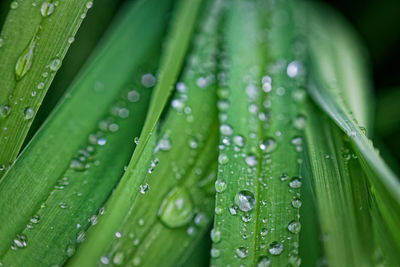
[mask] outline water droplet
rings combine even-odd
[[[297,198],[293,200],[292,201],[291,203],[294,208],[300,208],[302,205],[302,201],[299,199]]]
[[[188,223],[191,219],[193,215],[193,205],[188,191],[185,187],[181,186],[177,186],[169,192],[163,201],[160,207],[158,215],[159,215],[161,221],[167,226],[173,228],[180,227]]]
[[[132,262],[134,266],[139,266],[141,263],[141,258],[137,256],[135,256],[132,261]]]
[[[136,90],[132,90],[128,92],[127,97],[129,101],[133,103],[139,101],[140,97],[139,91],[138,93]]]
[[[220,130],[221,134],[226,135],[232,135],[233,131],[231,127],[230,126],[226,124],[222,124],[220,127]]]
[[[4,38],[3,40],[0,36],[0,49],[2,47],[4,43]]]
[[[194,223],[198,226],[204,226],[206,225],[208,221],[208,217],[203,213],[201,213],[201,212],[197,214],[194,219]]]
[[[290,78],[294,78],[300,74],[302,67],[301,63],[297,61],[292,61],[294,62],[289,63],[287,69],[287,74]]]
[[[260,231],[260,235],[263,237],[267,235],[268,233],[268,229],[264,228]]]
[[[256,155],[248,155],[247,157],[246,155],[245,161],[248,166],[253,167],[257,165],[257,159]]]
[[[15,9],[18,8],[18,2],[16,1],[11,2],[11,6],[10,4],[11,9]]]
[[[218,258],[220,255],[220,250],[216,249],[217,248],[212,248],[210,252],[211,257],[214,258]]]
[[[236,215],[237,213],[238,207],[236,205],[232,205],[229,209],[231,215]]]
[[[106,265],[109,264],[110,261],[109,261],[108,257],[104,256],[103,255],[100,259],[100,261],[101,263]]]
[[[220,154],[218,158],[218,162],[222,165],[223,165],[229,162],[229,160],[228,156],[224,154]]]
[[[72,159],[70,163],[70,168],[75,171],[84,171],[86,169],[86,165],[84,163],[77,159]]]
[[[260,258],[257,264],[257,267],[269,267],[271,263],[271,261],[268,257],[264,256],[260,257]]]
[[[266,138],[260,145],[260,149],[266,152],[266,153],[270,153],[275,150],[275,149],[277,146],[277,144],[275,140],[271,138]]]
[[[13,241],[13,242],[16,247],[14,248],[25,248],[27,245],[27,241],[26,236],[21,234],[17,234],[14,240]]]
[[[244,137],[240,135],[237,135],[233,137],[233,142],[236,146],[241,147],[243,147],[245,143],[245,141]]]
[[[268,250],[271,255],[279,255],[281,254],[283,250],[283,246],[282,244],[275,241],[271,243]]]
[[[296,129],[301,130],[305,128],[306,124],[306,118],[304,116],[300,115],[299,116],[298,115],[294,121],[294,126]]]
[[[300,222],[297,221],[293,221],[289,223],[288,228],[289,231],[294,234],[298,234],[299,233],[301,229],[301,225]]]
[[[146,183],[145,185],[140,185],[140,192],[141,194],[145,194],[150,190],[150,186]]]
[[[217,243],[221,241],[221,232],[217,229],[212,229],[211,232],[211,234],[210,234],[212,242]]]
[[[93,7],[93,3],[94,2],[91,1],[87,2],[86,7],[88,9],[92,8]]]
[[[46,1],[44,2],[43,2],[41,6],[41,10],[40,10],[43,17],[45,17],[51,15],[54,11],[54,4],[50,2]]]
[[[122,236],[122,234],[120,232],[116,232],[115,235],[115,237],[120,239]]]
[[[245,190],[238,192],[235,197],[235,202],[239,209],[245,212],[251,211],[254,207],[256,200],[253,193],[249,191]]]
[[[34,116],[34,110],[32,108],[29,107],[25,108],[25,109],[23,113],[23,116],[25,120],[29,120],[33,118]]]
[[[156,80],[155,76],[149,73],[142,75],[141,80],[142,85],[147,88],[153,87],[156,84]]]
[[[2,118],[6,118],[11,112],[11,107],[7,105],[3,104],[5,105],[1,105],[0,108],[0,117]]]
[[[61,59],[57,58],[54,59],[50,62],[49,67],[51,71],[56,71],[61,67],[62,63]]]
[[[155,149],[155,152],[160,151],[167,151],[171,149],[171,144],[170,139],[166,136],[164,137],[159,140],[157,145]]]
[[[216,180],[215,184],[215,188],[218,193],[221,193],[225,191],[227,186],[226,182],[222,180],[218,179],[219,180]]]
[[[248,253],[248,251],[245,247],[241,246],[240,247],[236,249],[236,255],[240,258],[246,258]]]
[[[294,179],[293,177],[289,183],[289,186],[294,189],[296,188],[300,188],[302,184],[302,183],[299,177],[294,177]]]
[[[289,175],[285,173],[283,173],[280,178],[281,181],[285,181],[289,179]]]
[[[123,262],[124,258],[124,254],[122,252],[119,252],[115,253],[115,254],[113,258],[113,263],[116,265],[121,265]]]
[[[75,41],[75,38],[72,36],[68,38],[68,43],[71,44]]]
[[[35,34],[28,45],[24,50],[18,59],[16,63],[15,68],[16,79],[17,81],[23,78],[29,70],[32,64],[34,55],[34,50],[36,43],[37,35],[36,37],[37,31]]]
[[[223,212],[223,207],[221,206],[216,206],[215,209],[215,214],[217,215],[221,215]]]
[[[186,84],[182,82],[178,82],[176,85],[176,89],[181,93],[185,93],[187,92],[187,88]]]

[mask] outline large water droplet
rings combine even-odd
[[[36,32],[35,34],[28,45],[22,53],[18,59],[15,68],[16,79],[19,80],[23,78],[29,70],[32,64],[34,55],[34,50],[36,43],[36,38],[37,40]]]
[[[287,74],[290,78],[294,78],[300,74],[302,67],[301,63],[297,61],[292,61],[294,62],[289,63],[287,69]]]
[[[245,190],[238,192],[235,197],[235,202],[239,209],[245,212],[251,211],[254,208],[256,200],[253,193],[249,191]]]
[[[222,165],[226,164],[230,161],[229,160],[228,156],[224,154],[220,154],[218,158],[218,162]]]
[[[181,186],[177,186],[169,192],[163,201],[160,207],[158,215],[159,215],[161,221],[167,226],[173,228],[180,227],[188,223],[191,219],[193,215],[193,205],[188,191],[185,187]]]

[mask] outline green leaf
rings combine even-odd
[[[91,60],[71,87],[67,95],[0,182],[0,236],[1,240],[0,251],[2,264],[11,264],[31,266],[59,264],[73,254],[76,243],[83,241],[85,231],[89,225],[89,220],[93,225],[96,221],[96,215],[118,181],[124,166],[130,158],[134,146],[133,137],[139,134],[150,98],[151,90],[140,84],[143,74],[154,69],[154,59],[158,54],[160,41],[169,7],[168,1],[161,5],[156,1],[141,1],[125,8]],[[143,23],[151,27],[152,31],[143,30]],[[121,51],[125,51],[123,59],[119,58]],[[89,99],[97,105],[87,105]],[[148,63],[139,69],[145,59]],[[156,15],[155,19],[148,14]],[[151,86],[144,81],[146,87]],[[142,42],[136,42],[138,37]]]
[[[0,36],[0,56],[1,60],[0,69],[0,85],[1,89],[0,94],[0,143],[1,150],[0,155],[0,176],[4,175],[6,169],[12,164],[19,152],[34,117],[56,72],[60,66],[73,38],[88,10],[92,5],[92,1],[82,1],[78,0],[57,2],[49,1],[13,1],[8,15]]]
[[[369,99],[365,97],[368,85],[364,86],[366,74],[364,58],[357,51],[361,50],[358,43],[351,36],[342,21],[328,10],[317,7],[309,10],[311,15],[307,27],[309,45],[310,59],[310,79],[308,87],[311,96],[318,105],[347,136],[349,144],[345,146],[345,151],[354,151],[359,161],[351,165],[344,160],[346,168],[340,167],[343,162],[339,159],[340,153],[336,152],[337,169],[341,175],[331,173],[332,177],[340,178],[341,183],[335,188],[328,189],[334,183],[320,180],[327,185],[321,185],[324,195],[328,190],[337,197],[330,200],[331,205],[338,205],[338,197],[343,198],[343,205],[335,208],[342,210],[344,203],[348,204],[346,198],[352,201],[355,208],[353,212],[349,211],[345,212],[346,216],[342,221],[346,223],[337,232],[331,242],[339,243],[327,249],[333,266],[343,266],[348,259],[348,265],[359,265],[366,260],[370,264],[374,259],[370,259],[372,248],[376,249],[375,254],[381,255],[388,264],[395,263],[400,246],[396,225],[400,223],[399,207],[400,203],[400,185],[397,178],[375,150],[370,140],[366,137],[365,130],[360,127],[358,121],[370,130],[371,126],[368,122],[370,115],[366,108]],[[356,244],[351,246],[355,251],[347,256],[341,246],[349,244],[348,235],[340,235],[345,230],[350,229],[352,224],[354,229],[351,233],[360,232],[357,242],[357,236],[349,239]],[[331,146],[331,151],[338,150],[346,139],[336,137]],[[338,136],[337,131],[331,125],[333,136]],[[317,137],[311,133],[314,136],[309,138],[311,145]],[[345,73],[343,66],[348,66],[350,60],[352,68],[347,68]],[[337,213],[325,217],[337,218]],[[321,205],[320,210],[326,209],[326,205]],[[368,207],[370,214],[363,212]],[[373,228],[367,223],[372,220]],[[331,172],[334,167],[326,167]],[[320,129],[322,123],[316,123]],[[325,178],[324,174],[316,177]],[[346,189],[351,193],[344,194]],[[389,248],[385,243],[392,244]],[[372,246],[366,249],[368,243]],[[342,256],[337,255],[341,250]],[[356,212],[361,207],[361,212]]]
[[[300,76],[295,78],[299,71],[298,63],[290,48],[294,42],[295,34],[292,15],[290,11],[290,2],[284,1],[274,4],[256,3],[245,1],[235,1],[227,23],[226,38],[228,64],[224,69],[227,73],[226,93],[221,94],[220,117],[221,122],[220,131],[222,136],[220,146],[218,179],[216,183],[217,195],[216,199],[215,218],[213,233],[221,237],[215,239],[211,253],[213,265],[229,265],[264,266],[273,265],[298,264],[298,235],[301,226],[299,222],[299,207],[291,203],[300,197],[301,176],[300,169],[302,144],[301,131],[304,121],[297,109],[297,100],[291,96],[298,92],[297,79],[303,80]],[[281,10],[285,10],[286,23],[277,23]],[[287,72],[287,68],[296,68],[296,73]]]
[[[195,24],[201,1],[180,1],[173,19],[166,47],[161,59],[160,68],[157,79],[158,80],[149,110],[148,116],[142,131],[138,146],[133,155],[130,163],[124,176],[105,207],[107,212],[99,219],[99,223],[89,232],[87,241],[82,244],[77,252],[76,256],[68,263],[71,265],[93,265],[99,260],[107,246],[111,242],[119,228],[124,221],[131,207],[135,202],[138,196],[140,186],[142,183],[146,173],[151,155],[152,149],[147,145],[151,137],[155,138],[154,129],[164,107],[175,82],[179,75]]]

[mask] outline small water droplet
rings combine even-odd
[[[93,3],[94,2],[91,1],[87,2],[86,7],[88,9],[92,8],[93,7]]]
[[[231,127],[232,126],[230,126],[226,124],[222,124],[220,127],[220,131],[222,135],[232,135],[233,131]]]
[[[251,211],[254,208],[256,200],[253,193],[249,191],[245,190],[238,192],[235,197],[235,202],[239,209],[245,212]]]
[[[294,177],[294,179],[293,177],[289,183],[289,186],[294,189],[299,188],[301,187],[302,183],[299,177]]]
[[[294,208],[300,208],[302,205],[302,201],[299,199],[297,198],[293,200],[292,201],[291,203]]]
[[[277,145],[276,141],[272,138],[266,138],[260,145],[260,149],[266,152],[266,153],[270,153],[276,149]]]
[[[245,159],[246,164],[251,167],[253,167],[257,165],[257,157],[258,156],[254,155],[250,154],[252,155],[247,155]]]
[[[17,234],[14,240],[13,241],[15,248],[25,248],[27,245],[27,239],[25,235],[21,234]]]
[[[211,257],[214,258],[218,258],[220,255],[220,250],[216,249],[217,248],[212,248],[210,252]]]
[[[140,192],[141,194],[145,194],[150,190],[150,186],[146,183],[145,185],[140,185]]]
[[[299,116],[298,115],[294,121],[294,127],[299,130],[303,130],[305,128],[306,124],[306,118],[304,116],[300,115]]]
[[[218,193],[221,193],[225,191],[227,186],[226,182],[222,180],[218,179],[219,180],[216,180],[215,184],[215,188]]]
[[[223,207],[221,206],[216,206],[214,212],[215,210],[215,214],[217,215],[221,215],[223,212]]]
[[[217,229],[212,229],[211,232],[211,234],[210,234],[212,242],[217,243],[221,241],[221,232]]]
[[[1,105],[0,108],[0,117],[2,118],[6,118],[11,112],[11,107],[7,105],[3,104],[5,105]]]
[[[268,250],[271,255],[279,255],[281,254],[283,250],[283,246],[282,244],[275,241],[271,243]]]
[[[130,102],[134,103],[138,101],[139,101],[140,97],[139,91],[138,93],[136,90],[132,90],[128,92],[127,97]]]
[[[257,262],[257,267],[269,267],[271,263],[271,261],[268,257],[264,256],[262,256],[261,258],[260,256],[258,263]]]
[[[54,4],[50,2],[46,1],[44,2],[43,2],[41,6],[41,10],[40,10],[43,17],[45,17],[51,15],[54,11]]]
[[[233,137],[233,142],[236,146],[241,147],[243,147],[245,143],[245,141],[244,137],[240,135],[237,135]]]
[[[51,71],[56,71],[61,67],[62,63],[61,59],[57,58],[54,59],[50,62],[49,67]]]
[[[25,120],[29,120],[33,118],[34,116],[34,110],[32,108],[29,107],[25,108],[25,109],[23,113],[23,116]]]
[[[228,156],[224,154],[220,154],[218,158],[218,162],[222,165],[226,164],[230,161],[229,160]]]
[[[108,257],[104,256],[103,255],[100,259],[100,262],[103,264],[108,265],[110,262]]]
[[[297,221],[293,221],[289,223],[288,228],[289,231],[294,234],[298,234],[299,233],[301,229],[301,225],[300,222]]]
[[[141,80],[142,85],[147,88],[153,87],[156,84],[156,80],[155,76],[149,73],[142,75]]]
[[[16,1],[12,1],[10,6],[12,10],[13,9],[19,8],[18,7],[18,2]]]
[[[290,78],[294,78],[298,76],[300,73],[302,69],[302,64],[300,62],[296,61],[292,61],[292,62],[288,64],[287,70],[287,74]]]
[[[180,227],[188,223],[191,219],[193,215],[193,204],[190,198],[190,194],[186,188],[182,186],[177,186],[171,190],[163,200],[158,213],[160,219],[165,225],[169,227],[174,228]]]
[[[236,249],[236,254],[239,258],[243,258],[242,259],[247,257],[248,251],[245,247],[241,246],[240,247]]]
[[[115,253],[115,254],[113,258],[113,263],[116,265],[122,265],[124,258],[124,254],[122,252],[119,252]]]

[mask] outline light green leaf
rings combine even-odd
[[[114,238],[130,209],[135,202],[138,196],[140,186],[143,182],[152,150],[147,144],[151,137],[155,138],[154,129],[164,107],[175,82],[179,75],[195,24],[201,1],[198,0],[194,1],[180,1],[172,22],[166,47],[161,59],[160,68],[157,78],[157,83],[150,107],[148,115],[140,137],[138,146],[133,155],[130,163],[124,176],[105,207],[107,212],[100,219],[98,224],[92,228],[88,235],[88,240],[82,244],[77,252],[76,256],[68,263],[73,266],[93,265],[99,260],[110,242]]]
[[[146,81],[142,81],[145,73],[154,70],[154,59],[158,54],[160,40],[169,6],[168,1],[161,5],[156,1],[141,1],[136,4],[127,6],[85,69],[80,74],[65,98],[0,182],[0,236],[1,240],[0,251],[2,264],[11,264],[31,266],[59,264],[73,254],[76,243],[82,240],[89,223],[95,224],[96,215],[118,181],[125,165],[130,157],[134,146],[133,137],[139,134],[150,98],[151,86]],[[147,14],[154,14],[154,6],[158,6],[156,20]],[[154,29],[150,32],[142,28],[143,22]],[[95,101],[96,105],[88,105],[88,100]],[[117,58],[124,50],[125,58]],[[142,42],[135,42],[139,36]],[[149,63],[142,64],[145,59]]]
[[[298,93],[304,94],[296,84],[303,79],[300,73],[300,66],[290,48],[293,44],[295,36],[292,14],[290,12],[290,2],[286,1],[265,4],[245,1],[234,1],[226,29],[227,63],[225,68],[227,79],[226,88],[220,101],[221,139],[219,159],[219,171],[216,186],[217,191],[214,228],[212,232],[220,237],[213,240],[213,247],[211,251],[212,264],[218,266],[233,265],[260,266],[293,264],[298,266],[298,236],[301,226],[299,220],[299,206],[293,205],[293,201],[299,201],[302,180],[300,173],[302,142],[301,132],[304,122],[297,109],[297,99],[291,95]],[[281,10],[285,10],[286,23],[279,23]]]
[[[13,1],[7,18],[0,35],[0,56],[1,60],[0,67],[0,117],[0,148],[0,176],[3,176],[7,168],[12,164],[19,152],[30,126],[51,82],[60,66],[73,38],[88,10],[94,2],[77,0],[69,1],[38,1],[26,0],[28,1]]]

